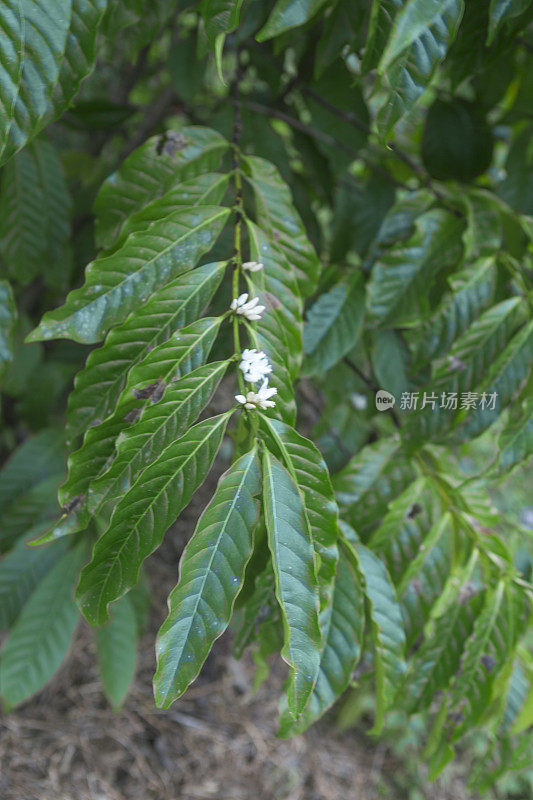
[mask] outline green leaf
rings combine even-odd
[[[262,416],[259,423],[261,432],[265,437],[269,448],[285,465],[297,486],[303,500],[311,537],[319,559],[319,567],[317,575],[322,597],[330,605],[339,554],[337,545],[338,537],[338,509],[326,464],[320,452],[314,444],[291,427],[277,420]]]
[[[296,723],[287,713],[282,716],[279,736],[289,736],[302,732],[324,714],[333,704],[348,686],[352,673],[360,657],[364,628],[364,595],[358,577],[342,550],[339,560],[331,609],[328,609],[327,618],[322,620],[325,641],[320,662],[319,674],[309,701],[300,719]]]
[[[475,556],[460,575],[455,578],[454,590],[444,611],[435,621],[433,631],[424,639],[411,664],[404,692],[407,708],[411,712],[428,708],[433,701],[437,692],[445,690],[459,667],[465,641],[472,631],[476,619],[483,605],[484,591],[478,581],[472,580]]]
[[[69,293],[64,305],[55,311],[46,313],[40,324],[28,337],[27,341],[47,340],[54,338],[70,338],[82,343],[93,343],[99,341],[110,327],[124,321],[128,314],[143,304],[156,290],[195,265],[200,256],[213,246],[230,213],[229,209],[213,206],[201,206],[191,209],[178,209],[155,224],[146,232],[133,233],[119,250],[108,256],[101,256],[88,266],[84,286]]]
[[[361,536],[366,537],[375,524],[383,518],[384,510],[389,502],[399,495],[417,477],[411,460],[404,455],[399,448],[399,443],[391,438],[381,438],[376,442],[365,447],[345,465],[346,466],[332,477],[333,484],[343,516],[356,527]]]
[[[407,649],[415,646],[436,604],[443,592],[452,567],[451,537],[448,532],[449,520],[445,516],[436,522],[426,539],[424,548],[403,577],[399,592],[406,586],[400,598],[405,632]],[[434,544],[436,539],[439,544]]]
[[[107,0],[88,0],[56,1],[42,7],[28,0],[4,3],[2,26],[9,33],[3,38],[0,56],[0,163],[4,163],[50,121],[58,117],[71,102],[83,79],[91,70],[95,61],[97,36],[100,23],[107,6]]]
[[[412,0],[405,4],[396,17],[393,30],[379,64],[378,70],[382,72],[400,55],[424,35],[428,37],[428,29],[435,25],[442,25],[442,14],[457,14],[458,4],[452,0],[446,0],[442,3],[435,0]]]
[[[63,660],[79,616],[78,611],[72,599],[72,588],[85,550],[78,547],[65,554],[45,576],[33,591],[21,612],[2,651],[0,662],[0,693],[7,707],[11,708],[22,702],[41,688],[52,676]]]
[[[53,514],[57,507],[55,499],[55,484],[59,482],[64,466],[64,457],[62,437],[58,429],[49,429],[25,441],[14,453],[6,463],[0,473],[0,514],[2,521],[0,532],[1,549],[45,516]]]
[[[32,550],[27,548],[25,541],[20,541],[14,547],[0,563],[0,631],[10,628],[15,621],[32,591],[41,579],[65,551],[65,543],[59,543],[41,550]]]
[[[89,507],[94,513],[97,509],[102,520],[102,505],[112,506],[132,484],[146,465],[152,463],[157,455],[187,430],[198,417],[211,398],[227,369],[229,362],[223,361],[209,364],[198,368],[169,386],[161,400],[154,404],[147,406],[139,421],[124,430],[117,439],[115,459],[109,469],[92,482],[89,488]]]
[[[519,330],[496,359],[490,368],[487,378],[481,382],[481,387],[487,397],[496,394],[497,401],[494,409],[487,403],[485,407],[480,403],[467,419],[463,427],[459,428],[457,434],[459,439],[472,438],[495,422],[502,410],[520,390],[530,372],[533,359],[533,320]]]
[[[378,329],[373,336],[372,361],[373,372],[380,388],[392,393],[395,398],[401,398],[402,393],[410,390],[411,386],[407,375],[407,370],[410,359],[409,351],[400,333],[391,329]]]
[[[254,192],[257,206],[256,223],[266,231],[284,255],[295,272],[299,287],[303,297],[313,293],[320,271],[320,263],[312,246],[309,242],[302,222],[294,207],[289,189],[282,179],[274,165],[260,158],[249,156],[242,160],[246,169],[245,175]]]
[[[109,528],[96,543],[91,561],[82,571],[77,591],[77,597],[81,610],[91,624],[101,624],[108,619],[108,604],[119,598],[137,583],[140,568],[145,559],[159,546],[166,531],[190,500],[194,492],[205,478],[219,449],[231,412],[207,419],[194,426],[185,434],[166,448],[157,460],[148,467],[121,500],[114,511]]]
[[[29,137],[36,133],[48,109],[54,85],[58,79],[67,43],[71,12],[71,0],[50,0],[45,4],[22,0],[18,2],[7,0],[2,11],[2,27],[4,34],[1,41],[0,64],[0,164],[5,163],[12,154],[23,146]]]
[[[520,464],[525,464],[533,453],[533,399],[528,399],[523,407],[511,410],[511,417],[500,435],[498,443],[498,457],[497,470],[500,474],[507,472]]]
[[[10,273],[17,282],[25,284],[34,279],[44,260],[48,272],[62,259],[62,267],[64,271],[65,249],[70,233],[70,209],[71,203],[61,165],[55,150],[47,141],[36,140],[13,158],[2,172],[2,189],[0,207],[0,237],[2,254]],[[51,281],[48,273],[44,280]]]
[[[0,280],[0,378],[13,359],[13,353],[14,343],[13,339],[17,316],[17,310],[12,289],[8,281]]]
[[[64,515],[49,532],[34,543],[39,544],[73,533],[87,526],[90,513],[98,510],[106,493],[105,480],[99,486],[98,491],[91,496],[87,506],[87,495],[91,482],[108,469],[114,457],[118,436],[124,434],[149,403],[158,404],[167,387],[206,361],[219,329],[222,317],[214,318],[203,318],[176,332],[169,339],[147,353],[144,359],[131,369],[115,410],[106,420],[88,429],[81,447],[70,455],[68,462],[68,478],[59,491],[59,501],[66,510]],[[143,459],[150,457],[150,447],[141,454]],[[109,487],[112,498],[116,496],[117,486]],[[138,469],[141,465],[137,458],[131,469]],[[121,480],[130,480],[127,474],[121,476]]]
[[[238,27],[241,8],[243,0],[202,0],[200,11],[205,27],[205,32],[211,48],[215,53],[218,74],[223,83],[222,64],[222,53],[225,39],[228,34],[233,32]]]
[[[136,647],[137,625],[135,611],[129,594],[120,600],[113,608],[112,617],[108,624],[96,631],[100,675],[105,693],[114,709],[119,709],[122,705],[134,675],[136,658]]]
[[[471,635],[465,643],[460,672],[456,676],[450,690],[449,708],[461,713],[462,719],[456,722],[451,731],[451,740],[455,741],[464,733],[466,726],[472,726],[477,723],[490,703],[495,678],[506,661],[512,655],[516,641],[524,626],[525,620],[526,600],[500,580],[494,590],[487,593],[484,606],[476,621]]]
[[[423,327],[418,338],[414,367],[415,371],[432,359],[443,355],[491,303],[494,295],[496,280],[496,270],[493,258],[487,258],[472,264],[465,270],[455,273],[450,279],[451,294],[443,300],[429,320]]]
[[[389,574],[395,586],[399,583],[425,544],[426,537],[430,533],[432,517],[437,516],[433,509],[434,501],[428,490],[428,486],[425,478],[420,478],[391,502],[383,520],[370,539],[372,549],[385,563]]]
[[[338,284],[329,291],[318,298],[308,311],[304,331],[304,350],[306,354],[305,371],[309,374],[327,371],[355,346],[359,335],[363,319],[365,303],[364,289],[360,273],[354,272],[349,279]]]
[[[226,262],[215,262],[198,268],[180,276],[155,293],[151,298],[123,323],[110,331],[101,347],[92,351],[88,358],[84,369],[76,375],[73,391],[69,395],[67,418],[70,433],[76,435],[86,430],[89,424],[107,416],[112,411],[125,384],[129,370],[144,359],[152,349],[166,340],[177,330],[191,323],[199,317],[204,307],[209,303],[220,283],[226,266]]]
[[[463,222],[450,213],[441,209],[435,209],[424,214],[416,220],[416,232],[405,244],[385,252],[373,267],[371,280],[368,286],[368,310],[382,321],[409,324],[420,320],[427,308],[428,291],[438,272],[458,263],[461,256],[460,232]]]
[[[152,137],[127,158],[116,173],[108,177],[97,197],[94,207],[96,218],[96,238],[98,246],[108,248],[116,241],[126,220],[155,200],[187,179],[218,169],[222,158],[229,150],[229,143],[217,132],[203,127],[186,127],[179,132],[169,131],[160,136]]]
[[[284,629],[284,643],[281,654],[290,668],[288,691],[288,712],[297,718],[306,706],[316,682],[320,665],[321,637],[318,614],[319,606],[319,595],[313,547],[306,521],[302,500],[293,479],[272,455],[266,450],[263,460],[263,485],[264,511],[276,583],[276,595],[282,612]]]
[[[219,205],[222,201],[229,185],[231,175],[207,172],[181,182],[171,188],[164,194],[133,213],[126,219],[121,229],[120,234],[111,247],[106,249],[107,254],[114,252],[122,246],[130,234],[135,232],[148,231],[154,222],[166,217],[179,207],[194,207],[200,205]]]
[[[403,5],[396,18],[393,30],[378,67],[378,71],[384,78],[385,87],[388,91],[386,100],[378,116],[378,127],[383,137],[387,136],[393,126],[402,116],[410,111],[429,85],[437,66],[444,58],[450,45],[454,40],[464,9],[464,0],[411,0]]]
[[[374,664],[376,687],[376,704],[374,725],[372,731],[377,734],[382,730],[386,711],[390,708],[396,695],[398,684],[406,669],[404,660],[405,636],[402,621],[401,609],[398,603],[384,564],[373,552],[361,544],[349,545],[349,550],[355,557],[358,569],[364,583],[365,594],[368,601],[368,612],[371,624],[374,654]]]
[[[491,0],[489,11],[489,28],[487,40],[487,45],[491,45],[500,29],[506,22],[515,18],[524,12],[530,5],[531,0]]]
[[[156,704],[165,709],[180,696],[197,676],[214,642],[226,629],[231,617],[235,599],[242,586],[246,565],[252,553],[254,527],[259,516],[260,473],[257,453],[253,450],[236,461],[220,479],[214,497],[200,517],[195,531],[182,556],[178,583],[169,596],[169,614],[159,631],[157,644],[158,666],[154,681]]]
[[[303,25],[313,17],[328,0],[277,0],[277,1],[268,18],[266,23],[256,36],[257,41],[261,42],[269,39],[296,27]]]

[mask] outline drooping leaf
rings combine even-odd
[[[157,460],[147,468],[120,501],[113,514],[109,528],[96,543],[91,560],[83,569],[77,591],[77,598],[84,616],[93,624],[101,624],[108,619],[108,604],[122,596],[137,582],[140,568],[145,560],[159,545],[167,528],[172,524],[205,478],[220,446],[231,412],[227,412],[219,416],[202,421],[165,449]]]
[[[21,283],[29,283],[35,276],[40,267],[46,247],[45,217],[42,212],[45,205],[43,189],[39,181],[36,162],[29,147],[12,159],[2,172],[2,188],[0,206],[0,229],[1,251],[11,276]]]
[[[0,659],[0,693],[6,705],[10,708],[20,703],[37,691],[50,679],[63,660],[79,616],[76,606],[72,599],[73,585],[85,550],[79,546],[64,555],[40,581],[24,606],[13,627]]]
[[[102,347],[91,352],[84,368],[76,376],[73,390],[69,396],[67,418],[71,434],[78,434],[86,429],[90,423],[106,417],[112,410],[124,386],[128,371],[145,357],[156,346],[162,343],[175,331],[191,323],[199,317],[202,310],[212,298],[221,280],[225,267],[225,262],[216,262],[198,268],[177,278],[158,291],[146,303],[124,322],[110,331]]]
[[[28,549],[25,542],[21,541],[12,549],[0,563],[0,630],[5,630],[12,626],[30,594],[41,579],[65,551],[67,543],[59,543],[39,551]]]
[[[363,284],[359,273],[354,272],[348,280],[338,284],[325,294],[321,295],[308,311],[304,331],[304,350],[306,354],[305,371],[310,374],[327,371],[354,347],[358,338],[363,318],[365,303]]]
[[[436,67],[444,58],[450,45],[454,40],[464,9],[463,0],[412,0],[403,4],[396,17],[392,32],[382,56],[378,68],[379,73],[383,76],[388,95],[378,117],[378,127],[383,137],[387,136],[394,125],[402,116],[410,111],[424,92],[431,81]]]
[[[408,710],[413,711],[427,708],[434,699],[437,692],[446,690],[459,665],[465,641],[470,634],[483,603],[484,591],[479,581],[473,578],[474,556],[460,575],[454,590],[449,596],[449,600],[444,612],[435,620],[434,629],[430,635],[424,639],[411,664],[404,692],[404,696]]]
[[[133,233],[121,248],[111,255],[99,257],[87,267],[85,285],[69,294],[64,305],[55,311],[46,313],[38,327],[30,334],[27,341],[47,340],[54,338],[70,338],[82,343],[93,343],[101,340],[111,326],[124,321],[130,312],[142,305],[158,289],[180,274],[194,267],[199,257],[213,246],[231,210],[214,206],[200,206],[192,209],[178,209],[145,232]]]
[[[252,553],[253,531],[259,513],[260,473],[257,453],[253,450],[236,461],[221,478],[214,496],[198,521],[197,527],[182,556],[178,583],[169,596],[169,614],[159,631],[157,644],[158,668],[154,681],[156,702],[159,707],[166,708],[182,694],[198,674],[214,642],[225,630],[230,620],[235,599],[242,586],[246,565]]]
[[[14,453],[4,466],[0,474],[0,517],[2,521],[0,528],[0,549],[7,549],[18,536],[26,532],[35,524],[53,515],[56,510],[55,487],[59,482],[64,466],[64,457],[61,433],[56,429],[50,429],[26,440]]]
[[[320,662],[320,669],[318,678],[309,701],[300,719],[296,722],[287,714],[282,717],[279,735],[288,736],[300,733],[312,724],[330,708],[347,687],[352,673],[360,657],[364,628],[364,595],[357,576],[345,554],[341,551],[337,572],[331,610],[327,610],[327,619],[322,619],[325,640]]]
[[[313,547],[306,522],[302,499],[292,478],[273,456],[266,450],[263,460],[263,485],[264,511],[276,583],[276,595],[282,612],[284,631],[284,643],[281,654],[290,668],[287,698],[289,713],[296,718],[301,714],[307,703],[316,683],[320,663],[321,637],[318,614],[319,608],[319,595]]]
[[[368,610],[372,631],[376,688],[376,704],[373,731],[378,734],[382,729],[386,712],[391,706],[395,697],[399,681],[405,672],[406,667],[404,662],[405,636],[402,621],[401,609],[383,562],[370,550],[360,543],[348,545],[364,584],[364,590],[368,603]]]
[[[466,724],[473,725],[480,719],[490,702],[495,679],[509,654],[513,652],[517,638],[524,628],[526,607],[525,597],[518,595],[510,586],[506,587],[504,581],[500,580],[494,590],[487,593],[484,606],[475,623],[471,636],[466,640],[460,670],[456,676],[450,689],[449,701],[450,707],[455,712],[450,732],[452,741],[457,740],[464,732]]]
[[[241,8],[243,0],[202,0],[200,11],[205,27],[205,32],[211,48],[214,52],[219,76],[223,80],[222,71],[222,54],[224,43],[226,36],[234,31],[238,27]]]
[[[322,597],[330,601],[339,553],[337,545],[338,537],[338,508],[326,465],[321,454],[312,441],[304,437],[291,427],[275,419],[262,417],[260,421],[260,430],[266,437],[269,449],[284,463],[302,495],[311,536],[320,560],[318,576]]]
[[[104,690],[113,708],[117,709],[121,707],[134,675],[136,658],[136,645],[137,625],[135,613],[131,599],[131,595],[126,595],[114,606],[111,619],[107,624],[96,631],[98,650],[98,657],[100,674]]]

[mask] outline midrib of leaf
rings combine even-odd
[[[102,598],[104,595],[113,569],[120,564],[120,556],[133,535],[140,541],[139,528],[145,517],[151,513],[152,509],[156,502],[167,489],[170,483],[175,480],[175,473],[173,472],[162,486],[160,490],[152,497],[152,501],[147,509],[144,510],[133,526],[129,535],[124,538],[122,543],[116,553],[115,557],[108,562],[107,574],[102,583],[99,592],[98,612],[100,617],[102,610],[105,617],[106,607],[110,601],[106,600],[102,606]],[[208,436],[197,443],[196,447],[185,457],[179,469],[179,473],[183,472],[187,465],[204,445],[206,440],[212,436],[221,426],[225,426],[232,412],[230,411],[221,416],[216,425],[212,426],[209,431]],[[163,457],[168,448],[166,448],[160,456]],[[142,479],[142,474],[137,482]],[[114,522],[112,517],[111,524]]]
[[[230,209],[221,207],[216,209],[216,213],[195,226],[189,229],[177,239],[172,239],[168,245],[154,254],[148,261],[139,256],[128,256],[128,261],[135,259],[138,263],[137,268],[126,273],[120,272],[124,277],[116,283],[105,282],[108,272],[104,270],[100,273],[102,290],[96,298],[88,303],[75,306],[71,312],[61,316],[61,310],[66,308],[68,304],[68,297],[64,305],[55,311],[56,319],[47,313],[37,328],[26,338],[26,342],[40,341],[52,338],[61,338],[63,332],[62,328],[77,314],[82,311],[90,315],[91,310],[104,302],[106,312],[109,295],[122,292],[127,284],[132,282],[132,277],[140,275],[157,261],[169,253],[174,247],[221,218],[229,215]],[[82,343],[92,343],[99,340],[108,328],[117,322],[111,321],[106,324],[102,321],[99,326],[100,332],[98,339],[94,339],[95,334],[81,339]],[[102,259],[97,259],[88,266],[86,274],[90,275],[99,261],[116,260],[122,249]],[[131,244],[137,244],[137,239],[141,239],[141,247],[144,232],[133,232],[124,243],[124,248]],[[87,291],[95,283],[91,283],[86,287],[85,285],[69,294],[78,296],[70,302],[76,303],[77,297]],[[156,286],[151,296],[163,285],[169,281]],[[160,221],[162,226],[168,217]],[[206,209],[210,207],[205,206],[200,208]],[[189,271],[183,270],[179,274]],[[117,274],[115,269],[112,274]],[[137,306],[142,303],[138,301]]]
[[[129,461],[121,465],[122,469],[117,475],[112,467],[132,449],[128,444],[132,438],[136,438],[135,425],[126,430],[124,438],[117,445],[117,452],[115,460],[109,469],[98,477],[91,487],[97,492],[99,484],[104,484],[109,481],[107,489],[104,493],[98,496],[98,503],[94,506],[89,503],[92,513],[96,514],[103,506],[110,494],[121,482],[125,475],[133,465],[138,463],[146,451],[150,451],[154,440],[159,433],[171,420],[182,412],[184,404],[190,403],[205,386],[216,379],[217,372],[221,373],[220,378],[225,373],[230,361],[218,362],[215,370],[209,374],[191,390],[190,394],[179,403],[175,407],[167,416],[160,418],[159,424],[154,427],[152,433],[143,440],[142,444]],[[187,373],[184,377],[189,378],[194,373]],[[166,402],[164,398],[158,402]],[[141,415],[140,423],[144,421]]]
[[[157,344],[164,336],[170,334],[170,329],[178,317],[185,312],[187,308],[214,278],[215,273],[206,273],[205,280],[195,286],[185,300],[177,305],[174,312],[162,328],[153,324],[153,335],[147,340],[141,337],[135,341],[129,341],[123,342],[118,340],[125,326],[130,326],[133,319],[131,315],[119,326],[115,327],[109,332],[108,337],[100,349],[108,348],[115,351],[115,360],[97,364],[90,364],[89,360],[78,376],[83,376],[86,371],[104,368],[111,364],[116,364],[119,369],[126,363],[131,366],[127,369],[117,373],[115,379],[107,384],[100,405],[91,406],[92,414],[92,419],[97,419],[100,415],[101,410],[107,410],[108,399],[121,391],[121,384],[124,385],[127,380],[127,373],[139,363]],[[139,346],[139,351],[133,360],[126,359],[126,361],[117,359],[116,350],[123,347],[127,348]],[[174,282],[182,279],[190,272],[196,272],[196,268],[182,273]],[[81,432],[70,419],[69,424],[76,433]],[[69,398],[69,405],[72,398],[76,398],[76,380],[75,387]],[[80,408],[76,407],[72,411],[72,415],[79,414]],[[162,288],[163,292],[169,288],[171,284]],[[219,262],[222,267],[226,262]],[[156,298],[156,292],[151,299]],[[82,387],[80,391],[87,387]]]
[[[196,599],[193,606],[193,613],[190,614],[189,623],[187,627],[187,633],[184,639],[188,641],[193,624],[194,619],[197,614],[200,602],[204,597],[204,592],[208,577],[212,570],[212,566],[220,546],[221,541],[226,534],[228,522],[231,517],[240,498],[243,486],[245,483],[250,470],[254,464],[255,447],[250,453],[250,460],[248,465],[242,476],[237,488],[236,488],[231,502],[227,512],[220,523],[221,527],[210,556],[200,584],[200,589],[196,595]],[[181,666],[182,660],[182,656],[180,656],[180,660],[176,670]]]

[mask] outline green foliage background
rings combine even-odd
[[[519,517],[533,444],[531,415],[533,200],[531,128],[533,7],[528,0],[275,0],[172,0],[7,2],[0,9],[0,354],[3,469],[0,473],[0,625],[10,633],[0,654],[0,694],[8,710],[38,691],[60,665],[81,612],[94,627],[104,690],[114,706],[122,704],[135,668],[135,644],[151,597],[142,565],[202,483],[229,433],[225,471],[182,556],[180,574],[156,642],[155,702],[166,709],[195,679],[213,643],[231,624],[237,654],[251,646],[262,680],[273,652],[285,659],[289,671],[280,711],[280,736],[292,736],[312,724],[350,687],[341,715],[346,725],[364,710],[374,718],[372,732],[417,746],[434,777],[476,736],[471,791],[483,792],[510,773],[517,792],[531,791],[532,659],[530,630],[531,524]],[[276,408],[245,410],[232,396],[248,391],[237,363],[245,346],[267,353]],[[247,321],[227,309],[241,291],[258,297],[266,310],[259,321]],[[373,397],[379,388],[395,395],[395,408],[379,412]],[[418,409],[409,411],[400,400],[418,392]],[[456,408],[442,408],[441,397],[456,394]],[[249,259],[264,264],[256,273],[242,266]]]

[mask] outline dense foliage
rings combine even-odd
[[[514,516],[495,508],[490,492],[527,463],[533,449],[531,418],[533,199],[531,134],[532,4],[526,0],[275,0],[173,0],[54,0],[46,3],[6,1],[0,10],[0,356],[3,425],[0,442],[7,461],[0,475],[0,627],[10,631],[0,656],[0,694],[9,709],[41,688],[63,661],[80,613],[94,626],[103,684],[112,704],[120,706],[134,671],[135,647],[151,596],[144,565],[216,462],[223,473],[186,546],[156,645],[155,703],[164,709],[187,691],[217,638],[231,625],[236,655],[252,647],[259,683],[277,651],[289,667],[280,713],[280,736],[298,734],[326,712],[350,685],[360,694],[373,687],[373,733],[380,734],[390,711],[423,721],[430,773],[437,776],[468,732],[483,727],[487,746],[471,777],[473,789],[484,790],[505,771],[529,767],[533,713],[533,658],[526,644],[530,594],[529,535]]]

